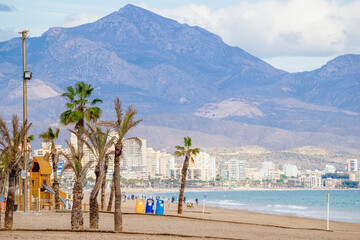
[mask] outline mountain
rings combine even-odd
[[[308,145],[330,148],[335,151],[358,152],[360,139],[359,93],[360,55],[349,55],[341,56],[329,62],[321,68],[314,71],[293,74],[275,68],[258,58],[237,47],[228,46],[218,36],[198,27],[180,23],[132,5],[127,6],[95,22],[70,28],[52,27],[40,37],[27,38],[28,69],[33,72],[34,79],[29,82],[28,118],[34,123],[33,133],[37,133],[44,130],[50,124],[56,125],[59,115],[65,108],[65,101],[58,96],[63,92],[65,87],[81,80],[90,83],[96,88],[94,95],[103,99],[103,118],[108,119],[112,117],[113,101],[118,96],[124,106],[134,104],[145,123],[132,133],[147,138],[149,145],[159,149],[169,149],[180,142],[182,137],[188,134],[194,138],[198,146],[213,146],[232,147],[240,145],[258,145],[273,149],[293,148]],[[13,113],[22,114],[21,75],[21,40],[17,38],[0,43],[0,104],[1,115],[9,119]]]

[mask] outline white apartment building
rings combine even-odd
[[[283,168],[284,172],[284,173],[286,176],[287,177],[297,177],[298,175],[298,170],[296,165],[290,164],[285,164]]]
[[[171,176],[171,172],[169,171],[175,167],[175,159],[173,155],[163,152],[160,153],[159,162],[159,174],[160,174],[166,178],[170,178]]]
[[[153,177],[151,178],[155,177],[156,174],[159,174],[160,165],[159,161],[160,155],[160,151],[155,151],[151,148],[146,148],[146,169],[148,176]]]
[[[246,168],[246,178],[251,180],[254,181],[258,181],[256,180],[261,181],[262,179],[262,175],[258,168]]]
[[[205,181],[210,180],[216,177],[216,169],[215,165],[216,161],[214,157],[205,152],[199,152],[194,158],[194,164],[190,164],[189,168],[188,169],[187,179],[190,180],[201,180]],[[171,171],[171,178],[180,178],[181,174],[181,169],[183,168],[172,168]]]
[[[322,180],[321,175],[323,175],[319,172],[314,172],[309,175],[304,175],[300,176],[301,186],[305,187],[306,188],[321,188],[322,186]]]
[[[122,170],[127,171],[129,170],[137,172],[139,171],[142,172],[146,171],[146,140],[142,139],[139,140],[141,140],[141,144],[137,141],[133,139],[129,139],[131,140],[124,141],[123,144],[123,158],[122,158],[120,166]]]
[[[327,164],[326,163],[325,172],[328,173],[335,173],[336,171],[336,170],[335,166]]]
[[[268,179],[270,178],[269,173],[269,169],[275,169],[275,165],[271,162],[267,162],[266,160],[266,162],[262,162],[261,164],[261,168],[262,178],[264,179]]]
[[[201,177],[202,180],[210,180],[215,178],[216,176],[216,168],[215,166],[216,162],[215,157],[213,157],[209,154],[205,152],[199,152],[194,158],[194,165],[189,168],[195,168],[200,169],[202,170]]]
[[[161,177],[170,178],[171,174],[170,169],[174,168],[175,162],[175,157],[170,154],[164,152],[156,151],[155,151],[151,148],[147,148],[146,151],[146,163],[147,175],[151,177]]]
[[[349,172],[354,172],[358,171],[358,159],[347,159],[347,168]]]
[[[231,181],[237,181],[246,180],[246,162],[245,160],[231,159],[228,163],[228,179]]]

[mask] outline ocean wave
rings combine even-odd
[[[266,206],[270,208],[283,209],[295,209],[304,210],[308,208],[309,207],[304,206],[294,205],[286,205],[277,204],[273,205],[268,205]]]

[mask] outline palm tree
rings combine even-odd
[[[110,156],[108,156],[105,160],[104,171],[103,169],[104,173],[104,176],[101,187],[101,210],[104,210],[105,208],[105,200],[106,184],[106,179],[109,163]]]
[[[115,232],[121,232],[122,230],[121,200],[120,177],[120,158],[122,157],[123,143],[126,140],[134,139],[141,145],[140,139],[136,138],[131,138],[125,139],[126,135],[130,129],[138,125],[142,120],[135,121],[135,116],[137,112],[133,107],[134,106],[129,106],[124,116],[121,106],[119,102],[119,97],[115,101],[116,120],[112,122],[110,121],[102,122],[101,124],[109,127],[116,133],[117,137],[115,141],[114,166],[114,171],[113,176],[115,196],[114,226]]]
[[[81,81],[81,82],[76,83],[74,87],[71,86],[67,87],[66,92],[61,95],[61,96],[66,98],[68,101],[66,104],[67,110],[60,115],[60,120],[62,124],[67,125],[71,123],[75,123],[75,130],[79,133],[78,136],[77,146],[79,154],[83,152],[83,144],[80,140],[84,132],[85,120],[89,122],[92,121],[96,122],[97,119],[100,118],[101,113],[101,109],[93,106],[98,103],[103,101],[100,99],[96,98],[91,101],[89,99],[94,89],[90,84],[87,84]]]
[[[6,185],[7,181],[7,173],[8,159],[9,159],[7,155],[5,155],[0,158],[0,199],[5,192]],[[1,149],[0,147],[0,155],[2,155],[3,151],[2,147]],[[1,210],[0,212],[0,226],[1,224]]]
[[[0,144],[2,147],[0,158],[6,161],[6,175],[8,175],[8,191],[6,208],[5,215],[5,220],[4,227],[7,229],[12,229],[13,223],[13,215],[15,199],[15,181],[20,172],[25,148],[22,144],[25,136],[26,136],[31,125],[26,122],[20,124],[18,116],[13,114],[11,124],[11,131],[8,127],[5,121],[0,117]]]
[[[82,166],[82,159],[84,154],[79,152],[68,140],[65,140],[70,150],[70,154],[66,154],[61,151],[59,155],[64,156],[67,162],[64,166],[61,173],[62,174],[65,170],[70,169],[75,173],[75,182],[73,188],[73,202],[71,216],[71,230],[79,230],[83,229],[83,217],[81,209],[82,205],[83,193],[83,181],[86,175],[86,172],[93,162],[89,161],[85,166]]]
[[[193,157],[200,152],[199,148],[197,148],[191,149],[191,138],[189,137],[184,137],[184,147],[182,146],[176,146],[174,147],[178,150],[174,152],[174,155],[178,157],[183,156],[185,155],[185,159],[183,164],[182,171],[181,184],[178,201],[178,213],[180,216],[183,212],[183,207],[184,193],[186,181],[187,173],[189,165],[190,162],[194,164],[194,160]]]
[[[60,201],[59,188],[59,184],[57,175],[57,171],[59,160],[59,158],[56,158],[57,151],[55,147],[55,140],[58,139],[59,133],[60,132],[59,128],[56,128],[55,131],[50,127],[49,126],[48,130],[38,135],[44,141],[48,143],[50,143],[50,147],[51,151],[50,152],[52,164],[53,176],[53,184],[55,195],[55,208],[56,210],[60,209]]]
[[[95,184],[91,192],[89,201],[90,205],[90,228],[98,228],[99,218],[99,206],[97,200],[98,194],[101,186],[104,179],[105,173],[104,169],[105,162],[109,155],[114,153],[110,149],[114,143],[114,137],[109,137],[109,130],[102,132],[101,128],[87,124],[88,129],[85,133],[85,138],[80,139],[86,145],[93,155],[96,163],[95,172],[96,179]],[[72,130],[74,134],[78,134]]]

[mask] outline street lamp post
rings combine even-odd
[[[22,42],[23,62],[23,75],[22,73],[23,81],[23,122],[24,124],[27,120],[27,80],[31,80],[31,72],[26,71],[26,39],[29,35],[28,34],[29,30],[23,30],[24,31],[18,33],[22,34],[22,38],[21,36]],[[27,191],[27,161],[27,136],[24,136],[23,142],[24,150],[24,161],[23,170],[25,170],[24,188],[23,197],[23,208],[24,212],[27,212],[28,208],[28,203],[27,198],[28,200]]]

